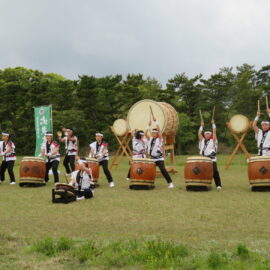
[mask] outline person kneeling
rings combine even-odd
[[[89,169],[85,159],[80,159],[78,162],[79,166],[79,170],[72,172],[71,178],[71,182],[68,184],[75,186],[76,190],[75,189],[75,193],[77,196],[77,200],[84,199],[92,198],[94,193],[94,184],[93,180],[92,171],[90,167]]]

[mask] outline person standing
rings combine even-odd
[[[46,163],[46,167],[45,182],[48,182],[49,180],[49,171],[52,167],[52,171],[54,176],[54,182],[57,183],[59,182],[58,168],[60,160],[59,148],[59,144],[55,141],[53,141],[53,134],[50,132],[46,132],[46,142],[42,144],[40,156],[44,156],[47,158]]]
[[[59,141],[64,142],[65,144],[66,154],[63,163],[64,166],[66,171],[66,175],[69,176],[75,169],[75,158],[78,153],[78,141],[77,137],[73,134],[74,131],[70,128],[64,130],[66,130],[66,134],[62,139],[59,135]]]
[[[158,166],[163,176],[166,180],[168,184],[168,189],[174,188],[174,185],[171,178],[166,169],[163,154],[163,140],[158,121],[154,118],[153,118],[156,128],[152,129],[148,144],[148,151],[149,157],[155,161],[156,166]],[[147,136],[150,129],[151,124],[151,120],[150,120],[146,135]]]
[[[15,147],[14,143],[10,140],[10,134],[6,132],[3,132],[2,135],[2,139],[0,148],[1,150],[0,156],[3,156],[3,160],[1,164],[0,173],[0,178],[2,183],[5,179],[5,172],[7,168],[10,179],[10,184],[16,184],[15,176],[13,170],[16,158],[15,151]]]
[[[98,132],[94,135],[96,135],[96,141],[90,144],[89,143],[90,150],[89,157],[95,158],[98,159],[99,163],[99,166],[102,166],[103,170],[104,173],[109,183],[109,187],[114,187],[115,185],[113,181],[113,179],[110,172],[108,168],[108,162],[109,158],[108,147],[108,143],[104,140],[103,135],[102,133]]]
[[[203,136],[202,134],[204,125],[204,121],[203,123],[202,121],[198,132],[199,144],[200,155],[211,158],[213,166],[213,176],[217,189],[221,189],[222,188],[221,181],[219,173],[217,166],[217,159],[216,155],[218,146],[215,121],[213,120],[211,121],[212,125],[212,132],[210,131],[205,131]]]

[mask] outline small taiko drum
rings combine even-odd
[[[28,157],[23,157],[20,164],[20,177],[19,184],[21,187],[25,185],[28,186],[40,186],[45,185],[45,176],[46,168],[45,161],[43,158],[39,157],[30,156]]]
[[[270,191],[270,156],[257,156],[255,157],[251,157],[248,161],[248,173],[249,181],[251,188],[252,191]]]
[[[156,165],[154,161],[155,160],[143,158],[136,158],[131,162],[130,175],[131,181],[130,185],[130,189],[153,189],[156,176]]]
[[[113,126],[114,132],[119,136],[123,136],[127,133],[128,129],[127,121],[124,119],[118,119],[114,121]]]
[[[75,187],[71,185],[63,183],[56,183],[55,185],[55,189],[52,189],[52,202],[55,203],[67,203],[76,200]]]
[[[210,189],[211,187],[213,175],[213,164],[211,159],[207,157],[197,156],[193,156],[195,157],[188,157],[185,166],[184,171],[184,175],[186,187],[186,190],[201,191],[206,191]]]
[[[97,184],[99,177],[99,163],[98,159],[92,158],[86,158],[87,164],[88,162],[88,167],[91,168],[93,177],[93,181],[96,185]]]
[[[249,125],[249,120],[246,116],[239,114],[238,115],[234,115],[230,120],[229,122],[232,130],[236,132],[237,133],[242,133],[246,131],[248,129]]]

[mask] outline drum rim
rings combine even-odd
[[[165,127],[167,126],[168,122],[167,114],[165,113],[163,108],[161,104],[160,103],[162,102],[158,102],[150,99],[143,99],[145,100],[141,100],[133,104],[129,110],[127,117],[127,119],[128,129],[131,130],[130,123],[130,115],[133,108],[138,104],[144,102],[150,102],[155,104],[159,107],[160,107],[164,117],[164,125],[161,131],[162,134],[164,132],[166,128]]]
[[[246,115],[240,114],[235,114],[237,115],[233,115],[230,119],[229,122],[232,129],[234,131],[237,133],[241,133],[246,131],[248,128],[249,121],[248,117],[244,116]],[[233,129],[232,123],[232,119],[235,117],[240,117],[245,120],[246,123],[246,127],[242,130],[241,131],[237,130],[234,128]]]
[[[113,128],[116,134],[120,136],[124,135],[128,130],[128,123],[126,119],[120,118],[118,119],[116,119],[113,124]],[[115,127],[115,123],[118,121],[125,122],[125,126],[126,128],[125,133],[121,133],[120,135],[120,133],[116,131]]]
[[[94,161],[98,163],[99,163],[98,159],[94,158],[86,157],[85,160],[88,161]]]

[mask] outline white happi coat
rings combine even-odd
[[[77,176],[80,171],[79,170],[72,172],[71,178],[75,181],[75,187],[78,188],[79,184],[81,185],[81,189],[86,189],[90,188],[91,185],[94,185],[94,182],[92,180],[90,174],[91,176],[92,170],[89,168],[88,167],[89,173],[89,174],[84,171],[83,172],[82,174],[80,183],[77,183]]]
[[[218,141],[217,140],[214,142],[213,138],[209,139],[209,143],[207,145],[205,149],[205,144],[206,140],[203,138],[199,143],[200,156],[201,155],[205,156],[206,157],[210,157],[214,163],[217,159],[216,156],[210,156],[214,153],[215,155],[217,152],[218,145]],[[203,154],[203,149],[204,151],[204,155]]]
[[[57,142],[53,141],[51,143],[49,147],[49,151],[47,151],[47,141],[42,144],[41,149],[44,150],[45,154],[51,154],[53,150],[57,148],[58,150],[55,155],[51,155],[51,157],[46,159],[46,162],[51,162],[56,161],[54,160],[60,161],[59,146]]]
[[[150,137],[150,139],[148,143],[148,153],[150,158],[156,160],[154,161],[159,161],[164,160],[163,153],[163,139],[162,137],[158,137],[156,138]],[[151,147],[153,141],[154,139],[154,142],[152,148]]]
[[[15,150],[15,146],[13,142],[12,141],[8,141],[6,145],[4,141],[1,141],[0,144],[0,153],[3,153],[6,149],[8,145],[11,147],[11,152],[8,153],[3,156],[3,160],[6,161],[15,161],[16,159]]]
[[[68,140],[68,136],[65,136],[64,139],[66,152],[68,156],[77,155],[78,149],[78,140],[76,136],[72,136],[77,140],[75,142]]]
[[[133,138],[132,143],[132,153],[133,153],[132,157],[135,158],[146,158],[147,148],[148,140],[146,139],[139,139]]]
[[[104,141],[103,141],[99,147],[98,148],[97,141],[94,142],[89,145],[90,149],[91,147],[92,153],[90,153],[91,157],[95,157],[95,155],[99,155],[98,161],[107,160],[109,160],[108,145],[108,143]],[[103,154],[104,149],[106,149],[105,153]]]
[[[262,156],[270,156],[270,131],[268,131],[266,135],[265,139],[262,146]],[[261,155],[261,149],[260,147],[263,136],[263,132],[260,128],[258,134],[256,132],[255,137],[257,141],[257,146],[259,149],[258,155]]]

